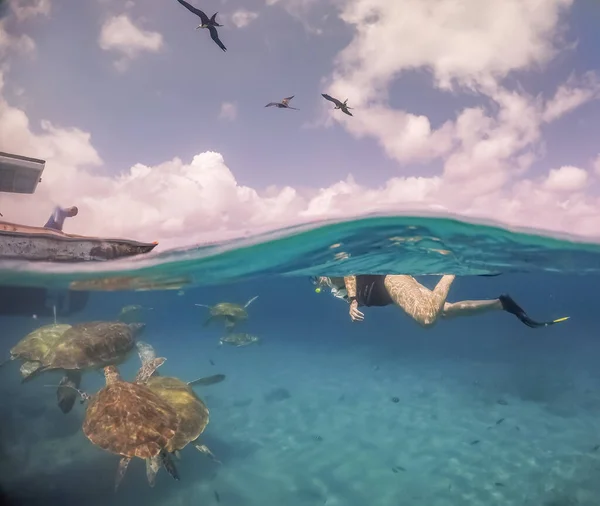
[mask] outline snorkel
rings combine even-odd
[[[344,299],[348,296],[342,280],[341,287],[333,283],[332,278],[323,276],[319,277],[313,275],[310,279],[312,284],[315,285],[315,293],[320,294],[324,287],[329,287],[332,295],[337,298]]]

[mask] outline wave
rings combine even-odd
[[[11,261],[0,262],[0,284],[57,287],[84,290],[134,290],[181,289],[197,286],[221,284],[265,276],[343,275],[351,273],[426,275],[448,273],[460,275],[547,271],[570,273],[600,273],[600,243],[587,238],[520,228],[508,228],[492,222],[420,213],[416,215],[373,215],[343,220],[332,220],[283,228],[249,237],[168,250],[132,258],[101,263],[71,264],[38,263]]]

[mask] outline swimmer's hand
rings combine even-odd
[[[354,300],[353,300],[350,305],[349,312],[350,317],[353,322],[359,321],[363,321],[364,319],[364,314],[360,311],[358,309],[358,301]]]

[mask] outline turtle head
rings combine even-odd
[[[141,336],[147,324],[143,323],[129,323],[128,325],[131,330],[133,334],[134,338]]]
[[[104,367],[104,374],[106,382],[107,385],[112,384],[120,380],[120,375],[116,366],[112,365],[111,365]]]

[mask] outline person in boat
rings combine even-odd
[[[53,212],[44,226],[44,228],[48,228],[60,231],[62,231],[64,224],[65,219],[69,217],[75,217],[78,213],[78,208],[74,206],[67,208],[61,208],[60,206],[56,206]]]
[[[410,275],[355,275],[343,277],[314,277],[310,279],[316,287],[316,291],[320,292],[322,288],[329,287],[335,297],[345,300],[349,305],[349,314],[352,322],[362,321],[365,317],[358,307],[366,307],[396,305],[423,327],[431,327],[441,318],[447,318],[472,315],[501,310],[513,314],[523,323],[531,328],[544,327],[569,319],[565,317],[546,322],[539,322],[532,320],[520,306],[506,293],[497,298],[488,300],[468,300],[451,303],[446,300],[455,275],[443,275],[433,290],[429,290]]]

